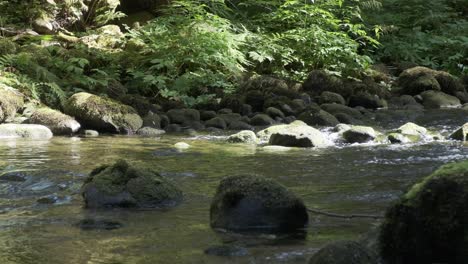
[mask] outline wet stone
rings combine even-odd
[[[82,230],[88,231],[91,230],[111,230],[118,229],[124,226],[123,225],[123,224],[119,222],[111,220],[91,219],[84,219],[80,221],[75,225],[78,227]]]
[[[204,251],[207,255],[221,256],[228,257],[236,257],[245,256],[249,254],[248,250],[246,248],[234,245],[221,245],[219,246],[214,246],[209,248]]]

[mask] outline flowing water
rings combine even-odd
[[[442,164],[468,158],[468,145],[452,141],[443,141],[409,145],[338,145],[323,149],[297,149],[282,153],[269,152],[257,147],[223,143],[223,137],[207,136],[198,137],[164,136],[160,139],[117,136],[105,136],[97,138],[56,137],[49,141],[0,140],[0,168],[10,172],[0,177],[0,263],[231,263],[306,263],[308,258],[327,242],[344,239],[356,239],[377,225],[373,219],[343,219],[311,214],[306,239],[279,238],[271,236],[254,237],[216,233],[209,226],[209,208],[212,197],[221,178],[231,175],[254,174],[274,178],[301,197],[309,207],[342,214],[383,214],[385,208],[413,184]],[[174,180],[186,194],[183,203],[178,207],[162,210],[88,210],[83,208],[79,189],[88,172],[101,163],[109,163],[119,158],[125,158],[133,163],[156,168],[164,175]],[[395,112],[375,118],[382,129],[395,128],[409,120],[446,133],[468,121],[465,111],[438,111],[415,115]],[[239,257],[220,257],[204,254],[204,249],[223,244],[241,245],[248,250],[248,255]],[[81,228],[76,224],[84,219],[109,220],[122,224],[120,228],[110,230]],[[185,151],[176,151],[172,145],[181,140],[193,146]],[[56,203],[50,204],[46,202],[51,199]]]

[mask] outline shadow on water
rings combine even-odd
[[[88,139],[56,137],[49,141],[0,140],[0,168],[11,171],[0,178],[0,263],[233,263],[303,263],[325,243],[340,239],[356,239],[378,223],[371,219],[342,219],[310,214],[309,224],[302,237],[254,236],[214,232],[209,225],[209,210],[211,199],[221,178],[229,175],[254,174],[276,179],[301,197],[307,205],[318,209],[343,214],[357,213],[382,214],[386,207],[413,184],[442,164],[468,158],[468,146],[449,141],[397,146],[388,145],[342,146],[319,149],[305,149],[279,153],[265,151],[258,147],[225,144],[220,138],[188,138],[165,136],[160,139],[115,136]],[[86,176],[97,165],[111,162],[119,158],[124,158],[135,164],[154,168],[177,183],[186,195],[181,206],[164,210],[112,210],[92,211],[83,209],[80,194],[80,187]],[[419,120],[427,120],[427,125],[450,131],[465,117],[454,114],[457,122],[440,122],[437,118],[450,118],[449,114],[439,114],[418,116]],[[190,149],[182,151],[174,150],[173,143],[184,141],[192,145]],[[232,257],[221,257],[226,253]]]

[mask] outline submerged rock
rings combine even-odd
[[[385,261],[396,264],[405,263],[465,263],[468,258],[468,209],[468,160],[463,162],[447,164],[441,167],[419,183],[414,185],[398,202],[387,210],[384,222],[382,224],[379,238],[380,252]]]
[[[235,257],[244,256],[248,255],[248,251],[246,248],[234,245],[221,245],[219,246],[214,246],[209,248],[204,251],[207,255],[219,256],[228,257]]]
[[[74,117],[86,128],[95,129],[99,131],[117,133],[134,133],[142,126],[143,122],[141,118],[132,107],[119,103],[110,99],[104,98],[92,94],[81,92],[70,97],[64,107],[65,113]]]
[[[318,130],[314,128],[309,126],[297,125],[286,125],[281,129],[272,133],[272,134],[269,140],[269,145],[274,145],[290,147],[323,147],[327,146],[327,141],[324,135]]]
[[[149,208],[173,206],[182,200],[182,192],[171,182],[154,171],[147,169],[143,169],[132,166],[122,159],[111,165],[104,165],[94,169],[86,180],[82,188],[82,194],[87,208],[114,207],[130,207]]]
[[[99,220],[93,219],[83,219],[76,224],[80,229],[85,230],[112,230],[121,228],[124,225],[119,222],[111,220],[103,220],[97,219]]]
[[[334,242],[327,245],[321,249],[309,260],[308,264],[376,264],[379,262],[374,255],[370,252],[363,246],[356,242],[352,241],[337,241],[339,242]]]
[[[41,125],[25,124],[2,124],[0,127],[0,138],[18,138],[41,139],[49,139],[53,137],[53,134],[50,129],[45,126]]]
[[[232,135],[228,137],[227,141],[230,143],[243,143],[256,144],[258,141],[256,134],[252,131],[248,130],[244,131],[242,131],[238,133]]]
[[[42,107],[33,112],[29,119],[28,118],[28,123],[32,124],[36,124],[43,125],[47,127],[56,135],[69,135],[75,133],[79,130],[81,126],[75,119],[56,110],[46,107]]]
[[[372,127],[360,126],[353,126],[349,129],[343,132],[343,138],[349,143],[363,143],[367,142],[372,141],[377,137],[377,133],[375,131]]]
[[[464,125],[457,130],[452,134],[450,136],[451,139],[463,141],[468,141],[468,123],[465,123]]]
[[[210,210],[210,219],[211,227],[233,231],[286,232],[296,231],[305,228],[308,222],[308,215],[305,206],[302,201],[286,188],[273,180],[256,176],[234,176],[225,178],[222,180],[213,199]]]

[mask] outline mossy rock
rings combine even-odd
[[[458,78],[455,77],[446,72],[433,70],[425,67],[421,67],[417,67],[409,68],[402,72],[398,78],[398,85],[400,86],[402,94],[416,95],[425,91],[441,91],[453,95],[458,91],[463,91],[464,87]]]
[[[183,124],[189,121],[200,121],[200,113],[198,110],[194,109],[172,109],[167,112],[167,115],[172,123],[179,124]]]
[[[11,87],[5,85],[0,83],[0,123],[11,121],[15,116],[18,110],[22,108],[24,104],[24,96],[16,90]]]
[[[251,125],[258,126],[269,126],[274,124],[275,122],[271,117],[265,114],[258,114],[251,118]]]
[[[268,142],[272,134],[276,133],[276,132],[280,131],[289,126],[294,126],[292,125],[301,126],[307,126],[307,124],[302,121],[298,120],[295,121],[288,125],[284,124],[271,126],[258,132],[257,131],[257,136],[261,142]]]
[[[358,119],[358,120],[362,118],[362,115],[360,111],[354,108],[352,108],[348,106],[337,104],[322,104],[320,107],[325,111],[326,111],[336,116],[337,114],[342,113],[350,116],[354,118],[354,119]]]
[[[421,94],[422,99],[424,107],[428,109],[450,108],[460,107],[461,106],[461,102],[460,101],[457,97],[446,94],[447,93],[432,91],[426,91]]]
[[[339,94],[327,91],[323,91],[325,92],[322,92],[318,100],[320,104],[338,104],[343,105],[346,103],[344,97]]]
[[[33,112],[28,121],[29,123],[43,125],[47,127],[56,135],[69,135],[78,132],[81,126],[75,119],[56,110],[46,107],[41,107]]]
[[[302,87],[303,90],[314,95],[320,95],[322,92],[327,91],[335,92],[340,94],[343,89],[343,83],[341,79],[329,73],[324,70],[314,70],[309,73],[308,77],[303,84]]]
[[[358,243],[353,241],[339,241],[337,242],[333,242],[327,245],[321,249],[309,260],[308,264],[377,264],[378,261],[375,255],[370,252],[365,247]]]
[[[306,126],[294,125],[288,125],[273,133],[272,134],[269,140],[269,145],[275,145],[289,147],[302,147],[306,148],[313,147],[324,147],[328,145],[325,136],[318,130],[312,127],[305,125]]]
[[[468,139],[468,123],[465,123],[463,126],[458,129],[453,133],[450,136],[451,139],[462,141],[467,141]]]
[[[468,161],[448,164],[441,167],[421,182],[415,185],[396,203],[388,209],[379,236],[380,252],[383,258],[389,263],[401,264],[408,263],[465,263],[468,258]]]
[[[171,182],[153,170],[138,168],[129,164],[124,160],[120,160],[111,165],[103,165],[98,167],[92,171],[82,187],[82,194],[87,208],[122,207],[134,207],[145,208],[166,207],[175,205],[182,200],[182,192]]]
[[[76,118],[85,128],[89,128],[97,130],[101,132],[122,133],[132,134],[142,127],[143,121],[136,111],[136,110],[129,106],[122,104],[111,99],[100,97],[92,94],[81,92],[70,97],[64,107],[65,113]]]
[[[273,180],[266,178],[255,176],[231,176],[222,180],[212,201],[210,212],[210,223],[212,228],[223,229],[238,232],[259,232],[264,233],[287,232],[293,232],[304,229],[308,223],[308,216],[306,208],[303,202],[285,187]]]
[[[228,137],[227,142],[232,143],[241,143],[256,144],[258,141],[258,139],[256,135],[253,131],[247,130],[237,133],[232,135]]]
[[[312,109],[302,113],[298,116],[298,120],[300,120],[311,126],[335,126],[340,123],[336,117],[329,113],[323,110],[317,109]]]
[[[372,127],[360,126],[353,126],[349,129],[343,132],[343,137],[346,142],[351,143],[363,143],[367,142],[372,141],[377,137],[377,133],[375,131]]]

